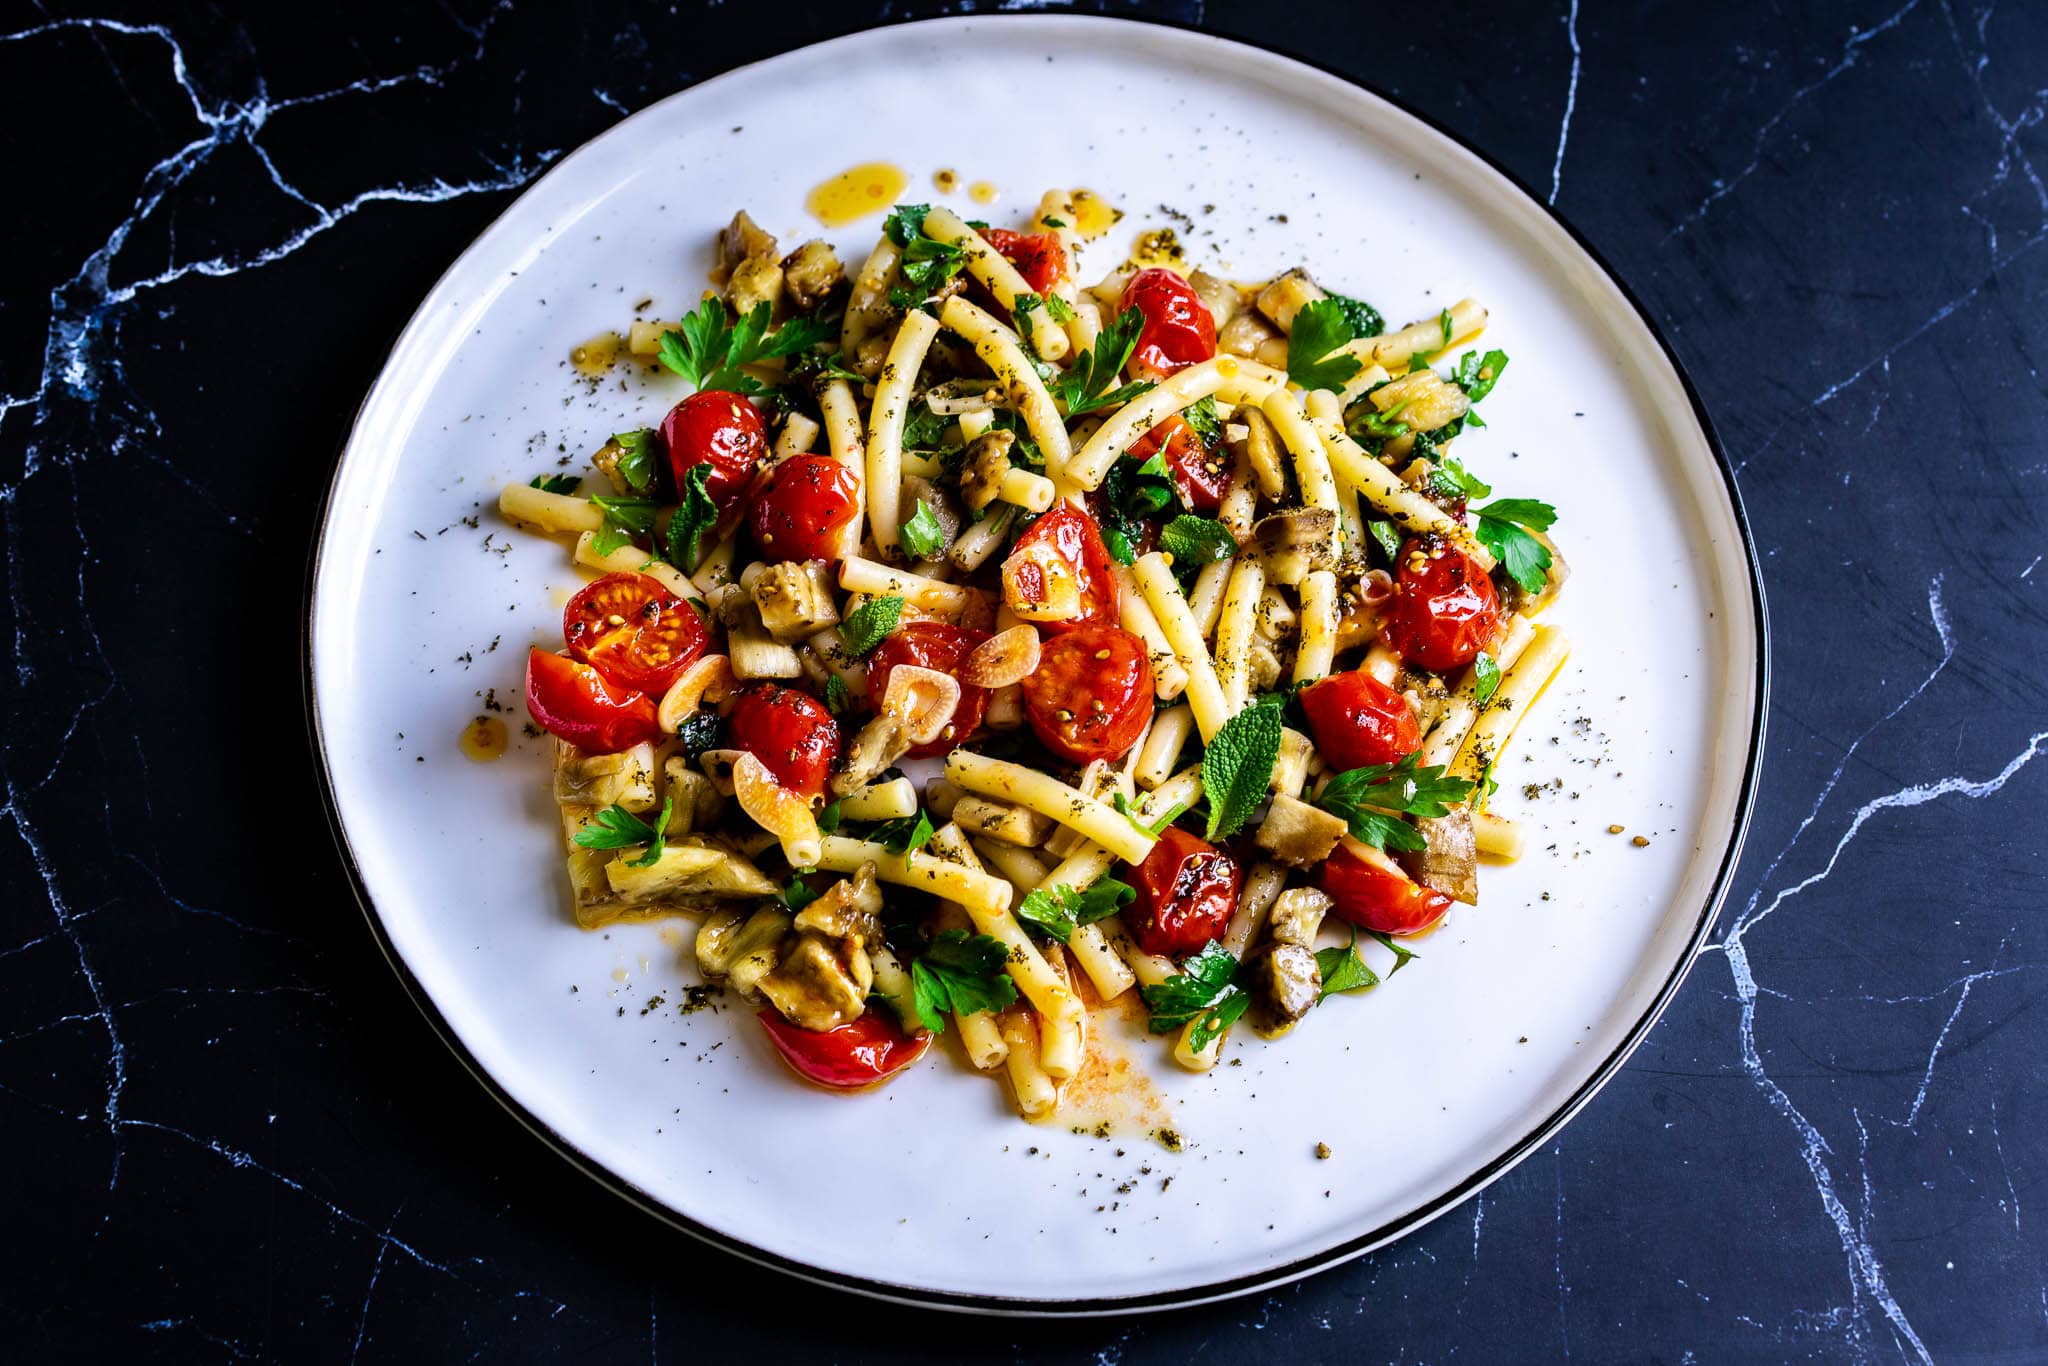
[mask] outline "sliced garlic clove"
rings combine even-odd
[[[1039,668],[1041,652],[1038,632],[1031,624],[1019,624],[995,635],[975,648],[962,663],[961,681],[971,686],[994,689],[1019,683]]]
[[[898,665],[891,669],[881,708],[882,714],[901,722],[913,747],[928,744],[940,738],[951,721],[962,695],[960,680],[939,671],[911,665]]]

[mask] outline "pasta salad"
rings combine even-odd
[[[1495,494],[1451,449],[1509,363],[1476,344],[1488,315],[1469,298],[1400,329],[1300,269],[1248,284],[1173,264],[1129,263],[1084,287],[1073,191],[1050,191],[1021,232],[966,221],[947,207],[899,204],[852,277],[822,240],[785,252],[742,211],[719,236],[715,289],[678,323],[634,322],[625,347],[690,386],[656,428],[619,432],[593,454],[593,476],[557,475],[505,487],[500,511],[539,533],[574,536],[574,564],[594,575],[566,604],[562,648],[530,651],[525,704],[548,733],[574,914],[584,927],[672,914],[698,918],[694,960],[706,979],[752,1005],[769,1040],[800,1076],[829,1087],[869,1087],[908,1067],[950,1029],[972,1067],[1002,1079],[1025,1117],[1048,1117],[1085,1061],[1091,1009],[1134,999],[1182,1067],[1211,1068],[1234,1027],[1281,1036],[1328,1001],[1378,984],[1357,946],[1363,934],[1395,946],[1478,898],[1480,860],[1518,857],[1525,831],[1485,809],[1500,752],[1567,654],[1564,633],[1540,619],[1567,577],[1545,501]]]

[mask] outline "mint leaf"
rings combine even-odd
[[[843,714],[848,708],[851,702],[851,693],[844,681],[836,674],[831,674],[826,681],[823,699],[829,711],[835,716]]]
[[[1163,528],[1159,537],[1159,546],[1173,556],[1175,572],[1192,571],[1206,564],[1231,558],[1240,549],[1230,530],[1221,521],[1185,514],[1177,517]]]
[[[907,551],[918,559],[932,559],[946,547],[945,531],[928,505],[919,498],[912,516],[900,525],[899,536],[902,544]]]
[[[1201,768],[1202,784],[1209,803],[1207,839],[1213,842],[1236,833],[1266,797],[1280,749],[1283,707],[1277,694],[1262,698],[1229,720],[1220,728],[1204,754]]]
[[[1358,358],[1348,354],[1332,355],[1357,335],[1342,304],[1326,297],[1306,305],[1296,313],[1289,334],[1287,368],[1290,380],[1309,390],[1338,390],[1363,368]]]
[[[871,599],[849,614],[837,629],[850,655],[855,658],[865,657],[897,628],[905,600],[899,596],[884,596]]]

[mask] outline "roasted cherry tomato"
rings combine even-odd
[[[1093,517],[1064,501],[1040,517],[1019,539],[1001,568],[1005,599],[1014,614],[1037,625],[1043,634],[1054,634],[1088,624],[1115,624],[1119,618],[1119,597],[1111,561]]]
[[[675,406],[662,421],[661,434],[679,487],[688,470],[702,463],[712,466],[706,490],[714,502],[723,509],[747,488],[757,463],[767,452],[766,427],[758,411],[745,397],[729,391],[707,390],[690,395]]]
[[[1142,462],[1155,453],[1161,454],[1181,499],[1191,512],[1207,516],[1217,511],[1230,482],[1230,461],[1221,449],[1210,450],[1191,425],[1177,414],[1166,419],[1132,444],[1128,454]]]
[[[727,719],[731,747],[755,754],[783,787],[814,799],[822,796],[825,782],[840,751],[839,731],[826,707],[803,692],[766,683],[741,693]]]
[[[1330,766],[1338,771],[1396,762],[1418,748],[1421,740],[1418,721],[1405,698],[1363,670],[1333,675],[1303,690],[1298,697],[1309,721],[1318,750]]]
[[[1347,840],[1339,844],[1319,869],[1320,886],[1331,897],[1333,913],[1353,925],[1391,935],[1414,934],[1438,922],[1455,902],[1444,892],[1416,883],[1380,851]]]
[[[642,692],[616,687],[591,666],[535,648],[530,651],[526,679],[526,705],[531,718],[559,738],[584,750],[607,753],[622,751],[659,734],[655,703]]]
[[[751,500],[747,515],[755,539],[768,561],[838,560],[854,548],[847,539],[859,511],[859,478],[851,469],[832,458],[801,454],[782,461],[769,472],[759,492]]]
[[[900,665],[921,667],[957,677],[964,658],[989,637],[986,632],[935,621],[917,621],[906,624],[883,641],[870,657],[867,673],[868,697],[877,705],[885,695],[891,670]],[[936,740],[908,751],[909,757],[926,758],[946,754],[969,737],[981,723],[989,697],[988,690],[964,684],[951,721]]]
[[[909,1036],[897,1026],[886,1008],[870,1008],[854,1020],[826,1031],[812,1031],[787,1022],[775,1009],[759,1010],[757,1019],[785,1062],[801,1077],[816,1084],[836,1089],[853,1089],[875,1084],[918,1059],[928,1046],[930,1035]]]
[[[1216,329],[1212,314],[1181,275],[1161,267],[1139,271],[1125,287],[1119,307],[1139,309],[1145,321],[1128,367],[1139,378],[1161,379],[1189,365],[1208,359],[1216,355]]]
[[[1241,872],[1231,854],[1170,825],[1143,862],[1132,869],[1130,880],[1137,897],[1123,915],[1135,941],[1148,953],[1177,957],[1195,954],[1224,931],[1235,909],[1241,885]]]
[[[1142,734],[1153,710],[1153,679],[1148,651],[1142,639],[1116,626],[1087,626],[1050,637],[1042,642],[1040,667],[1022,681],[1028,722],[1046,748],[1074,765],[1124,756]]]
[[[706,650],[709,635],[697,610],[651,577],[636,573],[611,573],[593,581],[573,597],[565,609],[563,631],[571,655],[596,669],[608,682],[621,688],[659,695]]]
[[[1009,260],[1033,291],[1043,295],[1068,272],[1065,249],[1056,233],[1025,234],[994,228],[983,231],[982,236],[995,250]]]
[[[1396,593],[1388,608],[1383,630],[1387,643],[1407,660],[1440,674],[1469,665],[1497,634],[1500,622],[1498,595],[1490,577],[1464,553],[1437,535],[1409,539],[1401,548],[1396,566]]]

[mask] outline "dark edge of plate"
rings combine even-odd
[[[590,1179],[669,1225],[737,1257],[819,1285],[914,1307],[1001,1316],[1057,1318],[1132,1314],[1222,1300],[1276,1287],[1357,1258],[1434,1220],[1512,1169],[1559,1131],[1615,1074],[1661,1016],[1694,964],[1729,890],[1753,813],[1765,741],[1770,675],[1770,640],[1760,563],[1732,466],[1695,385],[1661,327],[1597,248],[1517,175],[1484,151],[1400,98],[1309,56],[1282,47],[1212,33],[1195,24],[1166,18],[1062,15],[1058,19],[1180,30],[1281,57],[1363,90],[1472,154],[1549,216],[1614,285],[1654,340],[1677,377],[1718,468],[1742,544],[1758,643],[1751,734],[1735,818],[1726,849],[1683,956],[1623,1040],[1568,1099],[1495,1159],[1441,1196],[1326,1251],[1249,1275],[1177,1290],[1122,1297],[1045,1300],[954,1294],[820,1270],[710,1229],[604,1168],[514,1099],[472,1055],[395,949],[375,909],[341,822],[317,709],[312,648],[315,586],[335,484],[362,408],[337,454],[335,472],[321,506],[308,556],[302,631],[303,693],[309,739],[318,763],[321,803],[355,898],[384,957],[427,1022],[479,1084],[516,1119]],[[1040,16],[1009,14],[910,20],[876,27],[910,27],[922,24],[1030,24]],[[385,363],[414,319],[410,315],[388,347]]]

